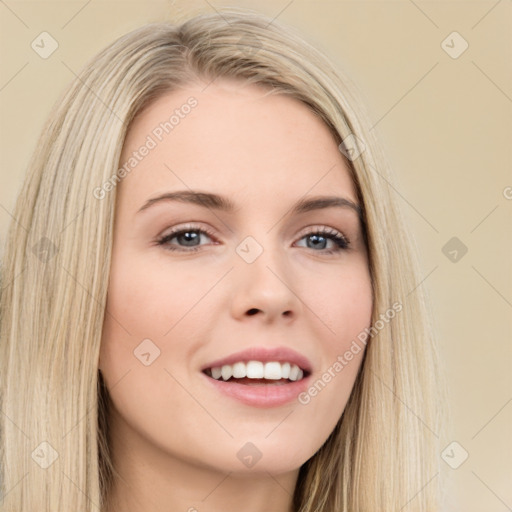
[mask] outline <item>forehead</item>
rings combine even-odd
[[[133,202],[139,203],[152,194],[187,188],[208,190],[257,202],[274,200],[282,202],[288,196],[292,201],[303,195],[339,192],[356,202],[357,196],[349,170],[328,127],[309,107],[295,99],[281,94],[272,94],[269,89],[237,81],[220,80],[210,84],[192,84],[159,97],[136,117],[127,135],[123,149],[120,166],[127,164],[128,173],[121,183],[121,195],[130,197]]]

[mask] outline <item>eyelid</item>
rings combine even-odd
[[[322,232],[326,234],[337,235],[344,239],[345,242],[350,243],[350,239],[346,236],[344,232],[326,225],[318,224],[314,224],[316,225],[308,226],[302,230],[299,234],[301,238],[306,235],[316,231]],[[301,236],[300,233],[305,233]]]
[[[205,233],[214,238],[215,234],[212,229],[199,224],[196,224],[192,221],[181,225],[179,224],[170,229],[168,232],[164,231],[158,238],[163,238],[180,232],[189,230],[190,231],[201,231]]]

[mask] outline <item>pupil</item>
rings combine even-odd
[[[181,235],[183,241],[184,240],[185,241],[185,245],[197,245],[193,243],[198,240],[199,240],[198,234],[195,232],[186,232]]]
[[[324,243],[322,246],[322,248],[326,248],[324,247],[326,240],[323,236],[315,235],[310,235],[309,239],[314,241],[316,243],[320,241],[323,241]],[[313,245],[313,247],[318,247],[318,243],[317,245]]]

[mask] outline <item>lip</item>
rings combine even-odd
[[[244,404],[254,407],[265,408],[278,407],[297,400],[298,395],[307,389],[311,376],[305,377],[299,381],[290,382],[285,384],[260,384],[248,385],[216,380],[203,373],[201,374],[206,380],[206,384],[212,386],[213,389]]]
[[[306,357],[293,350],[286,347],[279,347],[275,348],[253,347],[211,362],[201,368],[202,375],[206,380],[207,385],[211,386],[214,390],[249,406],[263,408],[277,407],[295,401],[298,395],[306,389],[311,378],[312,364]],[[267,362],[273,361],[282,362],[289,362],[298,366],[308,374],[299,381],[293,381],[283,384],[240,384],[236,382],[217,380],[205,374],[204,369],[231,364],[242,361],[250,361],[252,360]]]

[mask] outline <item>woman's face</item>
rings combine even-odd
[[[126,453],[149,464],[173,467],[176,462],[227,472],[269,472],[277,475],[297,469],[319,449],[340,419],[356,377],[364,352],[351,349],[358,335],[371,324],[372,298],[367,253],[358,214],[356,190],[338,148],[326,126],[309,109],[298,101],[238,82],[219,80],[207,87],[197,84],[161,97],[136,118],[126,139],[120,167],[128,163],[118,185],[113,253],[100,361],[100,367],[112,400],[111,429],[115,453]]]

